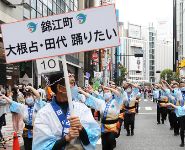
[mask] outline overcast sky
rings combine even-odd
[[[120,22],[124,22],[124,28],[127,28],[128,20],[131,24],[132,23],[139,25],[148,26],[149,24],[149,22],[153,22],[156,29],[157,29],[156,22],[156,18],[167,17],[173,17],[173,0],[116,0],[116,9],[119,9],[120,14],[119,15],[119,20]]]

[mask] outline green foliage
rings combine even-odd
[[[118,80],[119,86],[122,85],[123,81],[123,77],[124,79],[125,77],[126,68],[124,67],[122,67],[121,70],[121,74],[122,75],[118,76]]]
[[[164,80],[165,80],[165,76],[167,73],[167,80],[166,80],[170,85],[172,80],[173,81],[180,82],[181,78],[176,75],[172,75],[174,74],[172,72],[174,71],[170,69],[166,69],[162,71],[160,75],[160,78]]]

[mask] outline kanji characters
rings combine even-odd
[[[101,39],[100,37],[105,35],[104,34],[103,32],[102,34],[102,31],[95,30],[97,31],[93,33],[96,35],[95,41],[96,43],[99,36],[99,42],[100,41],[104,41],[106,39],[104,38]]]
[[[42,32],[49,31],[49,33],[51,29],[52,30],[51,22],[47,20],[45,23],[43,20],[41,24]]]
[[[52,23],[54,26],[53,30],[63,29],[64,28],[60,26],[60,21],[63,19],[59,19],[57,20],[52,20],[53,23]],[[57,26],[56,27],[55,22],[57,22]]]
[[[62,37],[58,37],[56,43],[58,44],[58,48],[60,48],[60,43],[58,42],[62,41],[63,44],[66,48],[67,46],[68,45],[63,42],[66,40],[65,36],[60,36]]]
[[[17,47],[17,51],[19,54],[20,55],[21,54],[28,53],[27,50],[26,43],[21,43],[19,44],[18,42]]]
[[[78,34],[72,34],[71,36],[72,40],[72,44],[73,46],[76,45],[82,45],[83,43],[83,42],[82,38],[81,33],[76,33]]]
[[[72,21],[73,17],[70,18],[68,17],[64,18],[63,19],[64,28],[66,26],[71,26],[68,28],[72,28]]]
[[[38,52],[38,47],[36,46],[37,42],[35,42],[31,41],[31,46],[29,48],[30,53],[34,52]]]
[[[11,45],[9,45],[9,48],[5,48],[5,49],[10,51],[9,52],[6,56],[9,56],[11,52],[12,53],[15,55],[17,54],[12,50],[16,47],[11,47]]]
[[[90,38],[88,42],[89,43],[90,43],[92,39],[92,35],[90,31],[89,34],[90,32]],[[87,38],[84,32],[84,39],[87,40]]]
[[[50,38],[52,39],[46,39],[45,42],[46,50],[50,49],[54,49],[53,48],[55,49],[55,44],[54,38]]]

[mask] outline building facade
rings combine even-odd
[[[171,42],[157,41],[156,38],[156,33],[155,29],[151,23],[150,22],[149,26],[143,26],[135,25],[131,24],[130,29],[124,29],[124,24],[120,29],[120,36],[121,36],[120,40],[121,44],[120,49],[120,55],[125,55],[127,56],[122,56],[119,58],[122,65],[126,67],[126,72],[128,73],[125,77],[131,81],[141,80],[144,82],[148,82],[154,84],[160,80],[160,74],[157,74],[156,71],[162,71],[165,69],[173,69],[173,46]],[[133,55],[139,51],[143,52],[143,57],[137,58]]]

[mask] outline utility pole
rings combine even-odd
[[[117,48],[116,46],[115,53],[115,72],[114,73],[115,83],[117,86]]]
[[[173,0],[173,72],[174,72],[178,71],[176,69],[176,64],[177,66],[176,60],[178,60],[178,52],[176,50],[177,46],[176,31],[176,0]]]
[[[107,86],[107,64],[105,67],[105,86]],[[106,62],[107,60],[107,49],[105,49],[104,51],[105,57]]]

